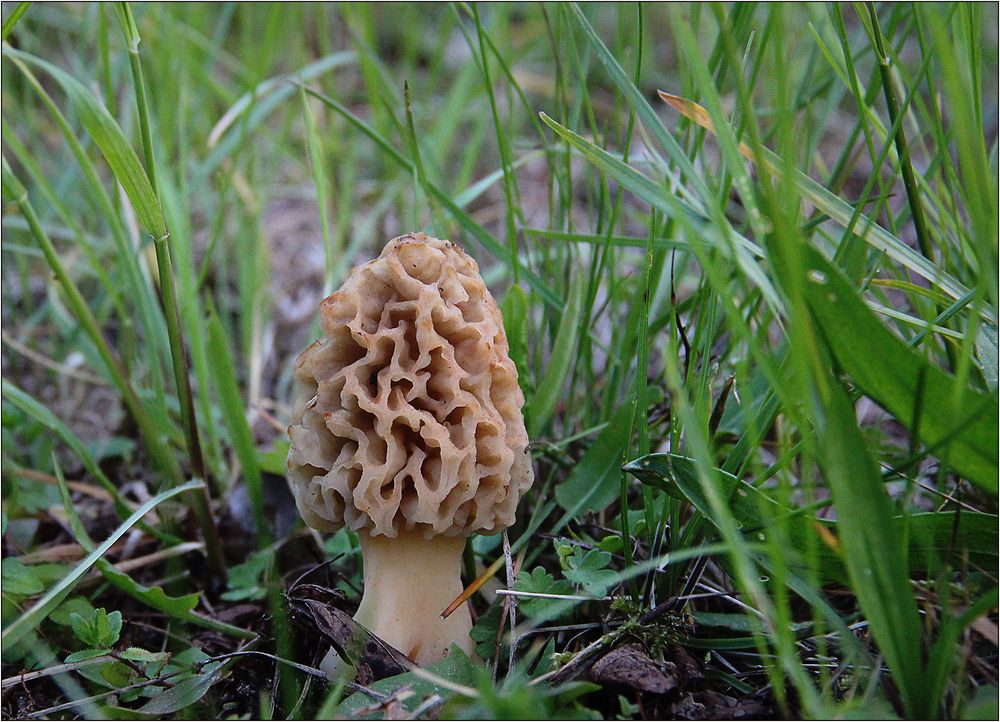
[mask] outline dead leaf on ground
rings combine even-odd
[[[638,644],[629,644],[612,650],[595,662],[588,672],[589,679],[597,684],[622,686],[648,693],[666,694],[679,688],[679,677],[677,667],[674,663],[657,661],[650,658]]]
[[[297,586],[289,596],[289,604],[299,620],[317,631],[337,652],[343,659],[357,670],[357,682],[363,685],[369,685],[379,680],[407,672],[414,667],[415,663],[398,650],[376,636],[357,622],[349,615],[318,596],[316,592],[322,588],[306,584]]]

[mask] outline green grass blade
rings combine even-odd
[[[223,115],[212,129],[207,138],[207,145],[210,150],[209,154],[199,166],[198,171],[202,179],[207,179],[218,169],[219,165],[248,139],[254,137],[253,131],[257,128],[294,93],[298,85],[314,79],[327,72],[354,62],[357,55],[352,51],[342,51],[321,58],[305,66],[295,73],[270,78],[261,82],[238,99]]]
[[[907,713],[917,718],[925,718],[934,712],[926,708],[921,666],[923,633],[906,566],[903,541],[892,521],[891,506],[846,393],[832,377],[826,377],[826,389],[820,389],[817,401],[817,444],[820,464],[831,491],[840,522],[839,531],[852,589],[856,595],[903,698]]]
[[[19,2],[4,22],[0,34],[0,40],[6,40],[12,30],[31,4],[31,2]]]
[[[908,567],[911,573],[937,573],[947,564],[961,563],[966,553],[970,562],[984,569],[995,568],[997,563],[997,519],[995,515],[965,511],[959,512],[941,511],[892,516],[892,524],[899,535],[908,530]],[[794,547],[789,553],[792,560],[811,543],[819,542],[816,528],[822,526],[838,538],[841,522],[817,518],[812,513],[815,507],[826,502],[792,509],[783,505],[761,490],[719,469],[717,473],[723,478],[729,491],[730,509],[744,534],[768,534],[768,527],[781,521]],[[673,454],[652,454],[631,461],[624,469],[643,482],[661,490],[678,500],[691,503],[701,514],[711,519],[709,506],[700,488],[692,460]],[[842,552],[821,542],[818,553],[819,575],[830,581],[846,581]],[[808,536],[816,537],[810,542]]]
[[[812,203],[832,220],[844,227],[856,224],[856,233],[873,248],[885,254],[902,265],[930,281],[954,298],[959,298],[969,291],[964,285],[868,217],[803,173],[795,169],[789,170],[786,163],[775,153],[761,146],[757,150],[769,172],[782,177],[788,172],[802,198]],[[715,132],[714,124],[701,107],[691,101],[660,91],[661,98],[686,116],[694,120],[711,132]],[[984,318],[996,323],[996,311],[992,308],[981,308]],[[741,145],[741,152],[753,162],[758,158],[746,145]]]
[[[163,502],[183,493],[205,488],[202,481],[190,481],[156,495],[144,503],[109,536],[104,542],[99,545],[23,614],[2,630],[0,638],[5,646],[14,644],[32,630],[66,597],[87,571],[133,526],[146,514]]]
[[[233,447],[243,473],[243,478],[249,492],[259,548],[270,546],[272,540],[264,508],[262,481],[257,452],[245,413],[245,408],[241,397],[228,341],[220,319],[211,305],[207,325],[209,346],[214,350],[208,357],[214,384],[219,397],[221,409]]]
[[[315,187],[324,247],[325,262],[323,292],[324,298],[334,291],[334,280],[339,274],[343,248],[335,248],[331,234],[328,207],[329,187],[321,141],[315,119],[311,111],[304,87],[300,85],[299,92],[306,129],[306,137],[309,161]]]
[[[625,402],[614,414],[607,425],[563,482],[555,487],[555,498],[570,518],[576,518],[583,512],[601,510],[607,507],[619,494],[619,484],[622,456],[628,445],[631,429],[629,423],[633,413],[633,403]]]
[[[536,391],[527,405],[528,429],[530,438],[536,438],[549,422],[558,401],[563,395],[563,389],[572,369],[578,329],[580,325],[584,291],[582,274],[573,274],[566,304],[563,311],[546,370],[536,385]]]
[[[699,235],[727,255],[731,255],[730,238],[734,244],[734,258],[746,276],[754,282],[773,306],[780,309],[781,302],[773,284],[755,259],[764,253],[751,241],[727,227],[723,230],[667,192],[660,186],[638,171],[576,133],[564,127],[544,113],[540,113],[542,121],[584,155],[587,160],[646,203],[665,214],[666,218],[681,217]]]
[[[107,476],[81,440],[59,419],[46,407],[4,378],[0,384],[3,398],[16,406],[33,419],[47,428],[58,436],[78,458],[88,472],[92,474],[99,484],[111,494],[114,500],[116,511],[121,518],[125,518],[134,511],[135,506],[123,498],[119,490]],[[144,531],[168,544],[177,544],[182,541],[176,537],[139,522]]]
[[[520,263],[520,259],[510,259],[510,255],[496,239],[448,196],[439,186],[428,181],[425,190],[438,201],[470,236],[498,260]],[[381,134],[342,104],[308,87],[305,91],[339,113],[355,127],[371,138],[382,152],[408,173],[415,173],[415,168],[412,162],[395,149]],[[562,304],[543,279],[530,269],[522,265],[519,272],[528,283],[547,303],[556,308],[560,308]]]
[[[166,447],[164,438],[134,391],[118,360],[111,350],[81,293],[66,271],[55,248],[42,228],[27,195],[27,191],[13,173],[5,157],[2,158],[3,190],[19,207],[65,293],[76,318],[98,350],[107,370],[140,428],[150,452],[161,468],[176,479],[180,476],[178,463]]]
[[[56,80],[63,89],[83,124],[131,201],[141,224],[155,238],[164,237],[167,232],[160,206],[145,170],[117,123],[90,90],[62,69],[35,56],[3,46],[3,54],[43,69]]]
[[[833,356],[864,392],[893,414],[922,442],[970,480],[994,494],[998,488],[998,419],[996,395],[985,395],[968,388],[958,387],[955,378],[931,363],[884,327],[870,311],[842,273],[817,252],[810,250],[807,256],[809,282],[804,287],[805,297],[813,316],[826,337]],[[923,415],[918,429],[914,428],[915,409],[922,405],[935,411]]]

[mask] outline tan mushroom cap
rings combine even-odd
[[[393,538],[404,528],[430,536],[496,532],[512,524],[519,497],[534,481],[521,409],[524,401],[497,304],[484,284],[475,261],[452,242],[414,233],[391,240],[377,259],[352,269],[342,287],[320,304],[325,337],[312,344],[296,361],[294,375],[298,390],[289,431],[292,443],[287,462],[290,484],[305,523],[321,531],[335,531],[343,526]]]

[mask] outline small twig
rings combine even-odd
[[[0,688],[5,689],[12,686],[37,679],[66,672],[74,671],[83,668],[107,662],[112,658],[108,654],[88,659],[70,663],[66,663],[57,665],[43,669],[26,672],[3,679],[0,683]]]
[[[509,614],[510,626],[510,636],[508,674],[510,674],[514,667],[515,650],[517,642],[516,627],[516,615],[517,597],[508,595],[505,599],[505,611]],[[507,580],[508,587],[513,589],[515,585],[515,573],[508,535],[506,530],[503,531],[502,538]],[[503,630],[503,619],[501,619],[500,630]]]
[[[409,671],[417,676],[438,686],[461,695],[474,699],[478,699],[479,694],[476,689],[463,685],[458,684],[425,669],[414,666]]]
[[[149,554],[118,562],[112,565],[115,570],[126,574],[132,571],[149,566],[169,558],[180,556],[187,553],[204,549],[204,542],[187,542],[160,550]],[[81,587],[95,582],[104,578],[98,569],[87,575],[80,583]]]
[[[76,481],[67,481],[67,485],[70,489],[102,501],[113,502],[114,498],[109,492],[104,489],[84,482]],[[15,466],[12,471],[16,474],[26,479],[52,485],[58,485],[58,481],[55,476],[39,471],[18,466]]]
[[[151,679],[142,680],[121,688],[117,688],[85,698],[74,700],[25,715],[27,719],[46,717],[54,713],[104,699],[110,696],[156,684],[165,684],[169,679],[185,672],[187,670],[180,670]]]
[[[17,341],[5,331],[0,331],[0,339],[14,351],[42,366],[61,374],[96,386],[109,387],[110,385],[106,380],[94,374],[81,370],[73,369],[46,356]]]
[[[430,710],[444,703],[444,699],[438,695],[433,695],[416,707],[410,715],[408,715],[406,719],[412,720],[421,718],[421,716]]]
[[[329,680],[328,675],[320,669],[289,660],[273,654],[257,650],[246,650],[244,651],[238,651],[217,655],[197,663],[199,670],[203,667],[208,664],[227,659],[244,656],[255,655],[262,656],[277,662],[290,666],[299,671],[312,676],[321,678],[325,680]]]
[[[606,650],[611,648],[625,634],[620,629],[603,636],[578,652],[563,666],[538,677],[529,682],[530,687],[550,682],[554,685],[570,680],[578,673],[583,671],[595,658]]]
[[[517,597],[538,598],[553,599],[575,601],[612,601],[613,597],[608,596],[602,597],[594,597],[578,595],[568,595],[545,593],[528,592],[509,589],[499,589],[495,591],[496,595],[507,597]]]

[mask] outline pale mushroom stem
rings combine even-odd
[[[360,536],[364,567],[364,594],[354,620],[422,666],[432,664],[446,657],[454,644],[471,656],[474,651],[474,643],[470,636],[472,621],[467,605],[462,605],[446,619],[441,619],[441,613],[463,590],[460,574],[465,538],[440,536],[427,539],[414,532],[401,530],[395,538],[372,536],[362,532]]]

